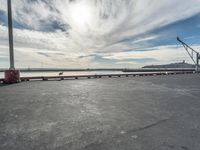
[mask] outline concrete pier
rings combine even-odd
[[[200,137],[200,74],[184,74],[182,75],[154,76],[127,78],[105,78],[89,80],[77,80],[55,81],[41,82],[43,81],[23,82],[21,84],[5,85],[0,85],[0,149],[5,150],[173,150],[200,150],[200,145],[199,141]]]

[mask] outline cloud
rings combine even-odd
[[[64,66],[68,67],[70,66],[75,67],[80,65],[84,67],[99,65],[95,67],[106,65],[98,58],[93,56],[99,55],[103,59],[112,60],[113,64],[111,65],[125,64],[129,65],[131,61],[127,61],[127,59],[135,58],[135,62],[141,65],[158,59],[160,64],[161,63],[169,62],[175,60],[174,56],[169,54],[169,52],[176,56],[177,54],[176,47],[165,46],[161,47],[150,46],[150,43],[159,39],[162,35],[154,34],[150,34],[151,31],[156,30],[167,25],[190,17],[200,13],[200,0],[191,0],[183,3],[182,0],[165,0],[161,1],[153,0],[72,0],[14,0],[12,5],[13,7],[13,19],[19,26],[15,26],[14,33],[15,48],[18,53],[16,57],[18,66],[23,65],[23,61],[30,65],[35,66],[40,65],[41,62],[46,61],[46,66],[51,65],[55,67]],[[0,43],[1,47],[8,45],[7,30],[4,20],[0,17]],[[6,0],[0,0],[0,10],[1,14],[6,14]],[[95,59],[100,62],[94,63]],[[143,61],[139,62],[144,57]],[[5,47],[3,50],[6,51]]]
[[[152,51],[138,51],[124,52],[112,53],[108,53],[104,55],[102,55],[102,58],[107,59],[118,61],[121,63],[126,62],[138,62],[139,67],[140,66],[146,64],[150,63],[155,64],[160,64],[164,63],[175,62],[185,60],[190,63],[193,63],[191,59],[183,47],[179,46],[180,47],[174,46],[161,46],[152,48],[154,50]],[[200,46],[193,46],[194,49],[200,49]],[[140,61],[140,60],[145,59],[144,60],[144,61]],[[145,61],[146,59],[148,61]],[[135,61],[138,60],[139,60],[139,61]],[[128,60],[130,61],[127,61]],[[139,64],[140,62],[140,65]]]

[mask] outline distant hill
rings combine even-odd
[[[186,63],[184,62],[186,61],[184,61],[179,63],[175,63],[160,65],[152,65],[141,67],[144,68],[195,68],[195,65],[190,64]]]

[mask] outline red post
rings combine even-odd
[[[4,83],[8,84],[19,83],[20,81],[20,71],[19,70],[11,69],[10,70],[6,70],[5,72],[5,76]]]

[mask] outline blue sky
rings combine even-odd
[[[192,0],[184,2],[181,0],[161,0],[163,1],[154,0],[79,0],[12,0],[13,11],[15,55],[16,67],[55,67],[78,68],[95,68],[108,67],[137,68],[146,65],[171,63],[185,60],[190,63],[192,63],[189,57],[180,44],[176,40],[177,35],[179,37],[198,51],[200,51],[200,0]],[[8,48],[7,17],[6,4],[6,0],[0,0],[0,68],[9,67]]]

